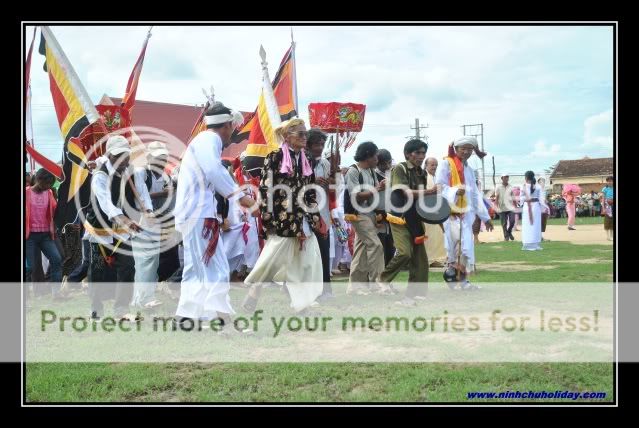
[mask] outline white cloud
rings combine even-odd
[[[545,140],[541,139],[534,143],[534,151],[529,155],[533,157],[548,158],[553,158],[560,154],[560,148],[561,148],[559,144],[554,144],[548,145]]]
[[[547,145],[544,140],[539,140],[534,144],[535,149],[529,156],[524,158],[529,163],[531,158],[538,162],[533,163],[539,166],[533,169],[538,174],[542,173],[545,169],[551,169],[559,160],[567,160],[580,159],[586,157],[588,153],[578,150],[573,150],[569,147],[563,147],[558,144]]]
[[[484,123],[487,149],[498,158],[510,156],[543,166],[551,158],[578,151],[585,125],[585,143],[602,150],[609,140],[595,117],[583,121],[584,111],[608,111],[612,105],[612,96],[601,101],[589,101],[582,91],[561,91],[561,85],[604,88],[612,83],[612,63],[607,51],[602,52],[582,43],[584,34],[591,34],[588,39],[605,46],[609,36],[590,27],[460,26],[295,26],[298,88],[301,118],[308,118],[307,106],[309,102],[346,101],[368,104],[366,119],[359,141],[371,140],[388,149],[401,161],[403,145],[416,117],[432,126],[425,131],[429,137],[429,155],[443,157],[448,142],[461,133],[461,124]],[[213,85],[218,98],[232,107],[247,111],[254,109],[260,91],[261,67],[258,51],[261,43],[266,50],[270,74],[273,78],[281,58],[290,45],[290,26],[155,26],[150,41],[137,95],[138,99],[188,104],[203,103],[201,88]],[[54,33],[95,102],[104,94],[121,97],[147,31],[147,26],[100,26],[90,27],[52,26]],[[46,141],[57,154],[62,146],[52,105],[47,76],[41,69],[43,57],[35,51],[32,68],[35,141]],[[556,121],[561,123],[563,132],[573,136],[571,140],[553,134],[550,128]],[[540,135],[546,136],[542,146],[523,145],[517,141],[534,141]],[[593,58],[591,62],[578,60],[585,55]]]
[[[605,111],[587,118],[584,122],[584,141],[581,148],[586,149],[593,150],[596,152],[606,151],[611,153],[613,148],[613,137],[612,133],[613,127],[613,111],[611,109]]]

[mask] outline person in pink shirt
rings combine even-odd
[[[32,270],[35,265],[37,252],[41,251],[49,261],[51,271],[50,276],[54,300],[65,300],[66,298],[61,292],[62,268],[62,258],[55,243],[55,229],[53,218],[56,206],[56,202],[51,188],[56,178],[49,172],[44,169],[39,169],[35,176],[35,185],[26,187],[25,208],[26,217],[25,222],[26,239],[25,243],[27,262],[27,274],[30,275]]]
[[[515,212],[515,224],[513,230],[518,231],[520,231],[519,227],[521,216],[521,208],[516,207]],[[519,186],[514,186],[513,188],[513,192],[512,192],[514,200],[518,200],[519,199],[521,190]]]
[[[562,195],[565,199],[566,203],[566,210],[568,217],[568,230],[576,230],[574,226],[575,226],[575,218],[576,208],[575,201],[576,203],[575,197],[580,195],[579,193],[569,189],[562,191]]]

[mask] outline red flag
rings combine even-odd
[[[31,89],[32,88],[28,87],[25,102],[26,109],[25,112],[25,118],[24,139],[27,144],[31,144],[35,149],[35,145],[33,135],[32,119],[31,100]],[[31,171],[35,171],[35,163],[33,158],[29,157],[30,161]]]
[[[27,56],[25,66],[25,86],[24,88],[25,98],[26,100],[28,87],[30,86],[30,73],[32,53],[34,45],[36,30],[37,27],[34,27],[33,37]]]
[[[40,153],[35,150],[30,144],[26,144],[26,149],[29,154],[35,162],[41,165],[41,166],[61,180],[63,179],[63,175],[61,166],[50,160]]]
[[[24,133],[26,141],[34,145],[31,118],[31,102],[30,79],[30,74],[32,53],[36,34],[36,27],[34,27],[33,37],[27,56],[25,66],[25,75],[24,98],[24,112],[26,128],[24,129]],[[35,170],[35,163],[32,156],[30,160],[31,171]]]
[[[151,35],[150,30],[145,40],[142,50],[130,76],[127,86],[125,94],[122,101],[122,107],[127,110],[131,111],[134,106],[137,89],[140,76],[142,69],[143,63],[148,42]]]

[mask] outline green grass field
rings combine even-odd
[[[599,216],[593,217],[575,217],[575,225],[603,224],[603,217]],[[547,218],[547,225],[567,225],[567,218]]]
[[[604,391],[609,402],[613,397],[613,365],[608,363],[230,363],[28,363],[26,367],[26,398],[28,402],[183,402],[187,401],[208,402],[423,402],[497,402],[497,400],[467,400],[467,392],[536,391]],[[535,291],[516,284],[524,282],[606,282],[612,280],[612,250],[609,246],[575,245],[564,242],[546,242],[542,252],[522,252],[518,242],[501,242],[476,246],[478,271],[474,283],[502,283],[485,288],[476,295],[493,303],[500,301],[500,293],[524,301],[534,298]],[[356,297],[344,295],[345,283],[343,279],[334,282],[335,302],[321,307],[323,313],[332,313],[340,308],[356,306],[366,313],[388,306],[388,298],[381,296]],[[441,285],[441,271],[431,271],[428,307],[432,309],[445,307],[452,311],[465,306],[464,301]],[[272,288],[263,298],[264,305],[279,306],[283,311],[288,304],[285,295]],[[66,309],[85,315],[90,304],[87,296],[79,296],[66,304]],[[558,302],[569,307],[574,304],[569,294],[557,296]],[[232,289],[232,300],[236,306],[244,294],[243,290]],[[34,302],[30,313],[34,313],[48,302],[42,300]],[[175,305],[162,306],[164,314],[171,315]],[[405,272],[396,282],[401,283],[407,278]],[[400,338],[396,338],[397,346],[403,346]],[[569,403],[581,403],[590,401],[580,400]],[[534,269],[541,264],[544,269]]]

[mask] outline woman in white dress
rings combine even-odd
[[[540,245],[541,239],[541,217],[542,209],[540,201],[542,188],[536,184],[535,174],[531,171],[526,171],[525,176],[526,182],[521,191],[520,196],[520,204],[522,208],[521,214],[522,236],[523,250],[533,251],[542,249]]]

